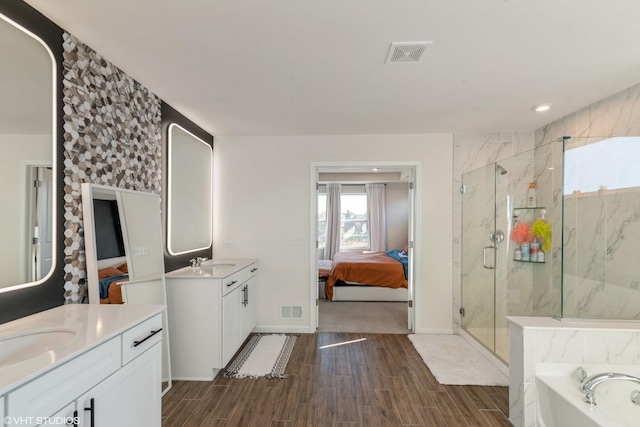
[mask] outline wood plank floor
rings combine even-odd
[[[163,427],[250,426],[440,426],[508,426],[508,387],[446,386],[438,384],[413,347],[405,334],[316,333],[299,335],[286,370],[290,378],[277,380],[255,379],[231,379],[216,377],[212,382],[193,382],[177,381],[163,399]],[[354,340],[366,337],[363,341],[319,350],[319,346]]]

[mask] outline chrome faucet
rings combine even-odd
[[[598,386],[604,382],[615,380],[631,381],[640,384],[640,378],[625,374],[608,372],[608,373],[597,374],[587,378],[582,383],[580,387],[580,391],[585,394],[585,402],[595,406],[596,405],[595,392]]]
[[[208,259],[209,258],[203,257],[198,257],[190,260],[191,266],[193,268],[201,267],[202,263]]]

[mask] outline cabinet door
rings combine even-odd
[[[243,296],[243,285],[237,288],[222,298],[222,362],[223,368],[227,364],[243,342],[244,338],[242,334]]]
[[[72,425],[78,425],[78,415],[76,411],[76,404],[77,403],[73,402],[52,416],[45,418],[40,426],[49,426]]]
[[[245,296],[246,302],[243,306],[243,316],[242,321],[243,329],[242,334],[243,340],[252,332],[256,325],[257,313],[257,276],[254,276],[246,282],[245,286],[246,286]]]
[[[72,360],[31,381],[6,395],[6,416],[21,417],[45,417],[57,414],[60,410],[76,400],[81,394],[119,370],[121,363],[121,337],[117,336],[95,348],[84,353]]]
[[[93,427],[137,427],[141,426],[156,427],[161,426],[161,360],[162,356],[161,343],[158,343],[118,371],[90,390],[78,400],[78,410],[80,418],[80,426]]]

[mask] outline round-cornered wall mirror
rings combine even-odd
[[[0,224],[0,258],[4,267],[0,269],[0,293],[11,291],[44,283],[53,273],[56,263],[56,205],[57,194],[56,128],[56,89],[57,69],[53,53],[41,38],[7,17],[0,15],[0,57],[3,65],[0,69],[0,124],[0,209],[2,217]]]
[[[176,123],[171,123],[168,129],[168,156],[167,227],[167,250],[172,256],[208,249],[212,243],[212,146]]]
[[[0,324],[64,304],[64,198],[62,157],[64,133],[62,85],[63,30],[53,22],[22,0],[1,0],[0,5],[1,44],[0,97],[0,189],[0,220],[3,236],[0,248]]]
[[[170,271],[189,265],[191,259],[199,257],[211,258],[213,254],[212,241],[213,218],[213,155],[214,137],[164,101],[161,103],[163,150],[163,207],[162,212],[164,228],[165,256],[165,270]]]

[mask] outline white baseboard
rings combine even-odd
[[[262,325],[260,326],[256,326],[252,332],[257,333],[315,333],[315,330],[311,330],[309,326],[288,326],[278,325],[276,326]]]
[[[210,377],[172,377],[172,381],[212,381],[221,369],[212,369],[212,376]]]

